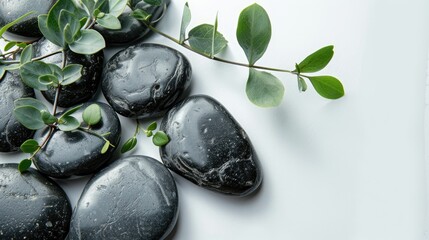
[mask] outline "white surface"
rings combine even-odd
[[[263,166],[264,182],[259,192],[248,198],[233,198],[202,189],[175,175],[180,197],[180,216],[173,239],[184,240],[284,239],[307,240],[423,240],[429,222],[425,214],[427,210],[427,192],[424,153],[424,127],[425,85],[429,36],[429,2],[425,0],[346,0],[257,0],[270,14],[273,27],[273,35],[268,52],[257,64],[274,67],[291,68],[308,54],[325,45],[335,44],[335,55],[330,65],[323,73],[337,76],[345,85],[346,97],[332,102],[319,97],[311,87],[306,93],[299,94],[295,77],[284,74],[275,74],[285,80],[286,92],[284,101],[280,107],[272,109],[261,109],[254,106],[247,100],[244,91],[247,74],[246,69],[209,61],[155,35],[147,40],[173,46],[188,56],[193,66],[193,94],[208,94],[219,100],[234,116],[250,136]],[[245,62],[245,57],[235,39],[235,29],[239,12],[254,1],[200,0],[188,0],[193,16],[192,27],[201,23],[212,23],[219,10],[219,29],[229,41],[229,47],[223,58]],[[173,0],[165,18],[157,27],[177,37],[183,1]],[[76,204],[86,178],[60,182],[70,196],[72,204]],[[158,150],[142,137],[145,144],[139,146],[137,153],[159,158]],[[124,130],[123,139],[129,137],[134,129],[132,121],[121,118]],[[0,162],[17,162],[23,155],[3,155]]]

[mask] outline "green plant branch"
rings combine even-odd
[[[81,127],[77,128],[80,130],[88,133],[98,137],[104,140],[105,142],[109,142],[109,144],[111,147],[115,147],[114,145],[110,143],[110,141],[101,134],[98,133],[87,128]]]
[[[55,51],[51,53],[38,57],[32,58],[31,62],[32,61],[36,61],[41,60],[46,58],[60,53],[64,51],[65,50],[61,49],[56,51]],[[0,60],[0,63],[5,64],[13,64],[20,63],[20,61],[18,60]]]

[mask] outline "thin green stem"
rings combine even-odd
[[[56,91],[53,107],[53,114],[54,116],[57,112],[59,97],[61,90],[62,86],[60,84],[56,90]]]
[[[101,139],[102,139],[106,142],[109,142],[109,144],[111,147],[115,147],[115,146],[111,144],[109,140],[102,135],[96,132],[89,129],[82,127],[77,128],[80,130],[88,133],[98,137]]]
[[[63,49],[59,50],[58,50],[48,54],[38,57],[33,58],[31,61],[36,61],[41,60],[48,57],[58,54],[64,51],[63,50]],[[13,64],[20,63],[20,61],[18,60],[0,60],[0,63],[5,64]]]
[[[34,151],[30,157],[30,159],[33,159],[35,155],[43,149],[43,148],[47,143],[52,136],[54,129],[54,127],[53,126],[49,126],[49,130],[48,134],[43,141],[42,144],[41,143],[39,147],[35,152]]]

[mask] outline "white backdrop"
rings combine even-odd
[[[189,58],[193,67],[193,94],[207,94],[219,100],[232,114],[247,132],[251,139],[262,163],[264,176],[263,185],[257,193],[247,198],[229,197],[200,188],[176,175],[180,199],[180,217],[172,239],[183,240],[287,239],[299,240],[421,240],[429,223],[425,216],[428,203],[425,178],[424,143],[424,95],[429,37],[429,2],[425,0],[256,0],[270,13],[273,29],[271,44],[258,65],[293,69],[294,65],[310,53],[326,45],[335,44],[335,57],[323,73],[334,75],[343,81],[347,96],[335,101],[321,99],[311,87],[306,93],[299,93],[295,77],[284,74],[275,74],[285,82],[286,91],[284,100],[280,107],[271,109],[260,109],[248,101],[244,91],[247,74],[247,69],[206,60],[156,35],[151,36],[147,41],[161,43],[177,48]],[[236,1],[218,0],[188,0],[193,16],[192,26],[214,22],[215,15],[219,10],[219,29],[229,41],[229,47],[222,57],[245,63],[246,59],[235,38],[235,29],[240,11],[255,1],[247,0]],[[162,30],[177,37],[184,0],[173,0],[165,18],[158,26]],[[58,181],[69,194],[72,204],[76,204],[81,190],[88,178]],[[159,159],[158,149],[142,136],[136,154],[145,154]],[[123,140],[132,135],[135,123],[122,117]],[[15,154],[0,154],[0,162],[18,162],[25,155]]]

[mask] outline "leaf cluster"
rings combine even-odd
[[[137,136],[138,136],[140,132],[143,132],[146,136],[147,137],[152,137],[152,140],[153,144],[160,147],[166,145],[170,140],[166,133],[162,131],[158,131],[154,132],[157,128],[157,123],[153,122],[145,129],[141,127],[139,121],[137,121],[137,124],[135,132],[133,136],[127,140],[126,140],[121,149],[121,153],[125,153],[134,149],[138,142]]]

